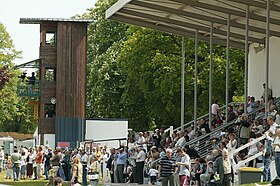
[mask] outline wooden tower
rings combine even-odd
[[[61,142],[66,142],[72,147],[76,147],[76,143],[84,140],[85,114],[86,84],[86,66],[87,52],[86,48],[87,42],[87,24],[92,20],[60,19],[32,18],[22,18],[19,23],[28,24],[40,24],[40,50],[39,55],[40,59],[39,72],[39,79],[41,82],[41,93],[39,107],[39,120],[38,124],[39,144],[55,143],[55,147]]]

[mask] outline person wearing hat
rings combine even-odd
[[[144,145],[145,141],[145,139],[142,132],[139,132],[139,137],[137,143],[137,145],[142,146]]]

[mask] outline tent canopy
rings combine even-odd
[[[201,40],[209,41],[210,24],[213,23],[213,33],[214,35],[213,42],[217,44],[226,45],[227,33],[227,21],[230,15],[230,46],[237,48],[245,48],[246,10],[248,5],[249,9],[249,44],[256,43],[265,44],[267,15],[267,0],[120,0],[106,11],[106,18],[132,24],[150,28],[161,31],[189,37],[194,37],[196,29],[199,32],[198,38]],[[280,0],[270,0],[270,36],[280,37]]]

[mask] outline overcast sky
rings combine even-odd
[[[39,58],[39,43],[40,42],[39,25],[37,24],[19,24],[20,18],[69,18],[77,14],[82,14],[86,12],[86,9],[94,7],[97,0],[0,0],[0,22],[4,24],[12,39],[17,50],[22,51],[22,59],[15,61],[18,64],[24,63]]]

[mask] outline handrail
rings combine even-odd
[[[256,143],[257,143],[262,140],[266,138],[266,134],[264,134],[264,135],[251,141],[252,142],[249,142],[241,146],[233,151],[233,154],[235,154],[248,147]]]
[[[196,121],[193,120],[183,125],[184,128],[186,128],[190,126]],[[197,117],[197,121],[201,119],[207,118],[205,119],[209,118],[207,116],[210,114],[208,113],[206,114],[205,114],[201,116],[198,118]],[[228,104],[230,105],[236,104],[234,105],[239,104],[241,103],[239,102],[232,102],[230,103]],[[177,131],[181,129],[181,127],[176,127],[178,128],[173,129],[173,131]],[[221,107],[220,110],[222,110],[226,108],[226,105],[225,105]],[[169,130],[169,128],[164,131],[166,132],[170,131]]]

